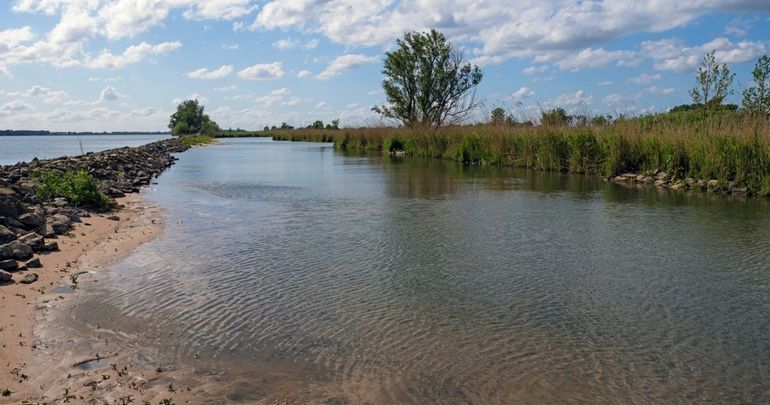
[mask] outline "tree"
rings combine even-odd
[[[716,61],[715,51],[711,51],[705,55],[697,73],[696,80],[696,84],[690,92],[692,99],[695,104],[702,104],[705,112],[716,109],[720,106],[726,97],[732,94],[731,86],[735,75],[731,73],[726,63],[720,66]]]
[[[177,136],[193,134],[215,135],[221,131],[216,122],[212,121],[208,115],[204,113],[205,107],[199,104],[198,100],[187,100],[178,105],[177,110],[170,118],[168,126],[171,131],[171,134]]]
[[[547,126],[564,126],[568,124],[570,119],[565,110],[559,107],[560,108],[554,108],[550,110],[541,112],[541,124]]]
[[[477,106],[474,89],[481,82],[483,75],[478,66],[463,63],[462,53],[456,50],[443,34],[433,29],[424,33],[413,32],[405,34],[403,38],[396,41],[396,50],[386,53],[382,72],[385,77],[382,83],[385,92],[387,105],[375,106],[372,110],[386,117],[402,121],[405,126],[438,126],[462,122]]]
[[[498,108],[493,109],[491,113],[490,120],[491,124],[496,125],[501,125],[506,122],[506,114],[504,110],[500,107],[496,107]]]
[[[764,54],[758,61],[752,73],[754,82],[754,85],[744,90],[743,95],[743,108],[753,114],[768,116],[770,115],[770,57]]]
[[[324,126],[323,121],[319,120],[317,120],[312,124],[311,128],[316,129],[324,129]]]

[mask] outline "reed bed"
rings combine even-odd
[[[449,159],[471,164],[516,166],[533,169],[571,172],[609,177],[628,172],[652,174],[665,171],[671,180],[686,179],[716,180],[720,188],[737,187],[745,188],[749,194],[770,197],[770,124],[766,117],[753,117],[733,112],[715,113],[705,117],[702,112],[689,111],[680,113],[668,113],[615,121],[603,126],[568,126],[480,125],[417,129],[401,128],[373,128],[330,130],[299,129],[271,131],[273,140],[331,142],[340,150],[403,154],[416,157]]]

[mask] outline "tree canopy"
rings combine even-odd
[[[378,112],[385,117],[399,120],[407,127],[424,126],[436,126],[458,123],[464,120],[477,105],[474,90],[484,76],[478,66],[463,63],[463,54],[455,49],[442,33],[432,29],[425,33],[416,32],[406,33],[403,38],[396,41],[396,50],[386,53],[382,72],[385,77],[382,83],[388,104],[374,107],[373,111]]]
[[[221,131],[217,123],[211,120],[209,116],[204,113],[205,106],[199,104],[198,100],[186,100],[177,106],[177,111],[172,115],[168,126],[171,131],[171,134],[176,136],[183,135],[197,134],[208,135],[215,135]]]
[[[699,104],[703,106],[704,111],[717,110],[723,102],[732,92],[731,88],[735,75],[731,72],[726,64],[719,65],[716,60],[715,51],[711,51],[705,55],[698,70],[696,78],[696,84],[690,92],[694,104]]]
[[[744,90],[743,97],[743,108],[753,114],[770,116],[770,57],[764,54],[757,62],[752,72],[754,82],[752,86]]]

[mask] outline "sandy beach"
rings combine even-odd
[[[17,403],[27,400],[31,402],[70,402],[74,399],[91,403],[101,403],[102,392],[97,395],[90,385],[77,384],[91,377],[85,368],[76,366],[89,358],[72,358],[73,354],[50,345],[51,336],[40,336],[41,324],[46,321],[48,311],[64,300],[77,299],[78,278],[90,272],[98,272],[123,257],[140,244],[151,240],[162,232],[163,212],[158,208],[147,204],[146,200],[136,193],[117,200],[123,207],[115,212],[107,214],[94,214],[76,225],[71,232],[58,238],[59,251],[41,255],[42,268],[35,271],[40,277],[36,282],[28,285],[17,283],[0,286],[0,311],[7,316],[0,317],[0,340],[3,349],[0,354],[0,403]],[[60,291],[76,291],[72,295]]]

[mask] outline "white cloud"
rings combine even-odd
[[[187,73],[186,75],[188,78],[199,79],[204,79],[208,80],[215,79],[220,79],[229,76],[233,71],[233,65],[223,65],[218,69],[210,71],[206,68],[201,68]]]
[[[683,73],[694,72],[707,52],[715,50],[715,57],[719,63],[733,64],[746,62],[757,58],[768,51],[768,45],[760,41],[746,41],[734,42],[726,38],[718,38],[699,46],[688,47],[682,40],[672,38],[655,41],[645,41],[641,43],[642,52],[654,60],[654,67],[659,70],[668,70]]]
[[[118,93],[114,87],[110,86],[107,86],[100,92],[99,101],[103,102],[108,101],[113,101],[118,99],[124,97],[122,94]]]
[[[379,57],[375,56],[369,56],[361,54],[347,54],[335,58],[316,78],[320,80],[327,80],[342,73],[346,70],[359,67],[365,64],[374,63],[379,61]]]
[[[316,109],[324,109],[329,107],[329,106],[328,102],[323,101],[318,103],[313,107]]]
[[[4,76],[8,78],[13,78],[13,76],[3,64],[0,64],[0,76]]]
[[[648,84],[654,81],[658,81],[662,79],[661,74],[651,74],[643,73],[638,76],[627,80],[628,82],[638,84]]]
[[[581,90],[574,93],[566,94],[558,96],[557,98],[551,101],[546,103],[547,104],[557,106],[566,106],[589,105],[592,103],[593,97],[592,95],[588,95],[583,91]]]
[[[182,46],[181,42],[167,42],[155,45],[152,45],[145,42],[131,46],[124,51],[123,54],[115,55],[107,51],[102,52],[99,56],[93,59],[87,58],[84,64],[86,67],[94,69],[105,68],[109,68],[116,69],[124,67],[126,65],[140,62],[150,56],[157,55],[162,55],[177,49]]]
[[[9,29],[0,31],[0,52],[10,49],[20,44],[28,42],[34,38],[34,34],[29,26],[16,29]]]
[[[198,94],[199,93],[195,93],[183,98],[174,98],[171,103],[174,107],[178,106],[180,104],[184,101],[189,100],[197,100],[202,104],[206,104],[210,101],[209,98]]]
[[[555,63],[560,69],[565,70],[575,71],[588,68],[597,68],[613,62],[617,62],[628,61],[635,57],[635,52],[629,51],[608,51],[600,48],[596,49],[588,48],[575,53],[571,54]]]
[[[302,78],[307,78],[311,76],[312,76],[312,72],[311,72],[307,70],[301,70],[301,71],[297,73],[297,77]]]
[[[198,20],[205,19],[219,19],[230,20],[244,16],[252,12],[256,7],[251,0],[210,0],[206,1],[195,1],[193,8],[187,10],[183,14],[185,18]]]
[[[242,79],[253,80],[273,80],[282,78],[285,73],[283,69],[283,65],[280,61],[268,64],[256,64],[238,72],[237,76]]]
[[[511,97],[514,102],[519,102],[527,98],[534,96],[535,92],[527,87],[521,87],[521,88],[512,94]]]
[[[273,48],[281,50],[286,50],[299,48],[306,49],[313,49],[317,47],[320,41],[317,39],[311,39],[304,43],[302,43],[289,37],[290,38],[281,39],[277,41],[272,44]]]
[[[3,104],[0,108],[0,115],[8,115],[25,111],[32,108],[32,105],[16,100],[18,101],[13,101]]]
[[[317,32],[334,42],[350,46],[380,46],[390,44],[405,32],[433,27],[445,32],[451,39],[478,44],[471,48],[477,62],[496,63],[515,57],[564,58],[564,53],[608,43],[633,33],[660,32],[683,26],[706,14],[718,11],[757,12],[770,10],[770,3],[753,0],[692,0],[687,2],[646,0],[588,1],[572,0],[544,1],[483,0],[459,2],[448,0],[423,1],[385,0],[362,2],[355,0],[272,0],[264,3],[250,29],[298,29],[304,32]]]
[[[221,44],[222,48],[226,50],[238,50],[240,47],[240,45],[238,44]]]
[[[604,81],[600,82],[597,83],[598,86],[609,86],[613,84],[613,81],[609,80],[608,81]]]
[[[39,98],[45,103],[51,103],[60,102],[69,95],[64,91],[56,91],[49,88],[36,85],[34,85],[26,91],[4,92],[5,95],[13,97]],[[0,94],[4,94],[1,91]]]
[[[607,106],[614,109],[623,111],[627,111],[630,107],[634,106],[641,96],[639,94],[633,95],[627,95],[619,93],[613,93],[603,98],[602,102]]]
[[[522,70],[522,74],[529,75],[543,72],[548,69],[548,65],[542,65],[538,66],[530,66]]]
[[[648,88],[647,89],[648,92],[654,94],[662,94],[664,95],[671,94],[676,90],[673,88],[663,88],[655,86],[652,86]]]

